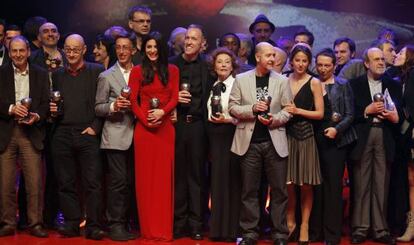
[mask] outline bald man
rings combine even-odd
[[[286,179],[288,147],[284,124],[290,119],[291,115],[282,109],[282,102],[288,103],[292,98],[287,79],[272,70],[275,62],[275,51],[273,46],[265,41],[256,45],[255,56],[257,65],[253,70],[237,75],[234,85],[230,94],[229,107],[230,114],[239,120],[233,140],[231,151],[241,157],[242,195],[242,202],[240,216],[240,224],[243,239],[239,244],[244,245],[252,245],[257,244],[260,213],[258,194],[262,170],[263,168],[271,189],[271,202],[272,238],[275,245],[282,245],[287,244],[288,229],[286,223],[287,195]],[[271,97],[270,105],[264,102],[263,97],[267,98]]]
[[[384,75],[386,68],[385,60],[383,51],[376,47],[367,49],[364,53],[364,65],[368,73],[350,81],[354,96],[355,113],[353,126],[356,130],[358,140],[350,155],[352,161],[354,181],[354,208],[352,216],[352,239],[351,243],[356,244],[363,243],[367,238],[369,231],[376,242],[388,244],[395,244],[395,240],[390,234],[387,223],[387,208],[388,190],[390,178],[390,167],[395,155],[395,132],[399,132],[398,124],[399,120],[400,103],[402,95],[402,90],[400,84]],[[389,92],[390,96],[394,103],[394,107],[387,107],[382,101],[373,101],[373,96],[378,93],[384,94],[386,90]]]
[[[284,67],[286,63],[287,59],[287,53],[282,49],[278,47],[274,47],[275,55],[275,60],[273,68],[274,71],[281,74]]]
[[[56,25],[50,22],[46,22],[39,27],[39,32],[37,38],[41,44],[41,48],[33,52],[30,58],[31,62],[40,66],[46,69],[51,72],[52,72],[63,66],[66,61],[64,58],[64,54],[62,50],[58,48],[58,42],[60,39],[60,34]]]
[[[64,45],[64,52],[69,64],[66,68],[61,68],[52,74],[53,90],[59,91],[64,99],[63,112],[59,114],[55,103],[50,102],[50,110],[55,117],[55,131],[51,139],[52,155],[58,185],[59,203],[65,219],[65,225],[59,228],[58,232],[65,237],[79,236],[79,225],[83,217],[76,180],[81,180],[81,188],[84,192],[86,211],[86,226],[85,235],[87,239],[100,240],[104,237],[100,221],[102,214],[102,165],[99,147],[99,135],[102,124],[101,120],[96,116],[94,111],[98,77],[104,69],[101,65],[85,62],[84,57],[87,48],[82,37],[77,34],[72,34],[66,38]],[[77,176],[80,172],[81,176]]]

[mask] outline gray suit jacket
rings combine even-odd
[[[233,140],[231,151],[238,155],[242,156],[247,152],[253,133],[257,117],[253,114],[252,107],[256,102],[256,69],[237,75],[230,94],[229,105],[229,111],[232,116],[236,117],[239,121],[236,127],[236,131]],[[288,113],[281,110],[281,102],[284,101],[286,103],[293,100],[287,78],[273,71],[271,71],[269,79],[269,95],[273,97],[270,106],[270,111],[273,115],[273,121],[268,127],[271,138],[276,151],[282,157],[286,157],[288,154],[288,146],[286,134],[285,124],[292,116]]]
[[[134,122],[134,117],[131,111],[123,112],[124,111],[110,113],[110,104],[115,101],[120,94],[121,89],[127,85],[127,84],[120,69],[116,63],[115,65],[103,72],[99,76],[96,97],[95,111],[97,116],[105,118],[105,121],[102,132],[101,148],[104,149],[127,150],[130,146],[133,138]]]

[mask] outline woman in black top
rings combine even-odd
[[[397,238],[398,241],[403,242],[409,242],[414,239],[414,148],[413,133],[412,133],[414,126],[414,45],[407,45],[399,52],[395,60],[394,65],[401,68],[401,74],[400,78],[403,85],[403,107],[405,119],[404,123],[402,125],[401,131],[403,134],[403,138],[407,141],[403,144],[405,147],[405,156],[408,161],[408,170],[409,192],[409,196],[410,210],[407,214],[407,228],[403,236]]]

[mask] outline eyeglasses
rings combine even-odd
[[[144,24],[145,23],[150,24],[151,22],[151,20],[149,19],[141,19],[137,20],[131,20],[132,22],[140,24]]]
[[[69,54],[73,52],[75,54],[79,54],[83,51],[82,50],[81,48],[72,48],[64,47],[64,49],[63,49],[66,54]]]

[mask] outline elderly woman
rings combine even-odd
[[[411,242],[414,238],[414,153],[413,135],[414,121],[414,45],[407,45],[399,52],[395,60],[394,65],[402,70],[400,75],[401,81],[404,87],[403,94],[403,105],[405,117],[405,121],[402,126],[401,131],[404,135],[403,138],[405,141],[403,145],[405,149],[405,157],[408,161],[408,171],[409,193],[409,199],[410,209],[407,215],[407,227],[405,233],[400,237],[396,239],[401,242]]]
[[[212,87],[209,99],[207,103],[208,115],[208,135],[210,143],[211,171],[211,208],[210,231],[210,238],[215,241],[230,241],[234,242],[236,239],[238,228],[240,197],[240,170],[236,158],[230,151],[234,133],[236,120],[229,115],[228,108],[229,95],[233,85],[235,70],[237,69],[236,58],[232,51],[226,48],[218,48],[212,52],[211,59],[212,74],[216,79]]]

